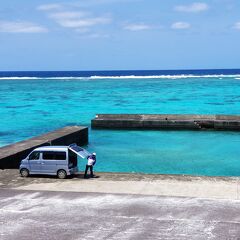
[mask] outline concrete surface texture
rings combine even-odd
[[[96,119],[113,119],[113,120],[117,119],[144,120],[167,120],[165,119],[172,120],[223,120],[236,121],[240,121],[240,115],[224,115],[206,114],[96,114]]]
[[[159,175],[112,173],[99,173],[97,178],[84,179],[82,174],[76,175],[72,178],[61,180],[54,177],[33,176],[28,178],[21,178],[17,170],[2,170],[0,173],[0,182],[2,188],[8,188],[22,190],[51,191],[74,192],[104,193],[117,194],[131,194],[150,195],[167,196],[190,197],[212,198],[238,200],[240,199],[240,178],[202,177],[198,177],[175,175]]]
[[[28,239],[43,240],[65,239],[69,240],[112,239],[152,240],[157,239],[189,239],[240,240],[240,204],[238,192],[239,178],[199,177],[172,175],[152,175],[109,173],[98,173],[96,178],[83,179],[83,174],[79,174],[69,179],[61,180],[54,177],[40,176],[25,178],[20,177],[17,170],[0,170],[0,240]]]
[[[67,191],[76,192],[80,192],[110,193],[133,194],[151,195],[166,196],[173,196],[196,197],[208,198],[231,199],[240,199],[239,182],[225,182],[223,181],[219,182],[205,181],[207,180],[197,181],[190,181],[166,180],[159,180],[155,179],[154,181],[149,180],[143,181],[138,181],[126,180],[126,181],[108,180],[104,181],[100,180],[91,179],[87,181],[62,181],[52,182],[47,184],[38,182],[39,183],[30,183],[27,185],[14,188],[17,189],[25,190],[54,191],[60,191],[69,192]]]
[[[121,240],[126,239],[142,240],[165,239],[214,239],[218,240],[225,239],[240,239],[240,201],[220,200],[211,200],[191,198],[162,197],[158,196],[140,196],[134,195],[112,194],[48,192],[28,191],[0,190],[0,240],[26,239],[43,240],[66,239],[70,240],[111,239],[117,239]]]
[[[94,128],[113,128],[122,129],[136,128],[145,129],[180,129],[199,130],[203,129],[226,130],[240,130],[240,116],[228,115],[214,115],[174,114],[97,114],[95,118],[91,122],[91,126]]]

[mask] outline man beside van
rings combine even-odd
[[[90,169],[90,176],[93,177],[94,177],[93,170],[93,166],[95,165],[96,161],[96,153],[94,153],[88,157],[88,161],[86,165],[85,171],[84,178],[87,178],[88,169]]]

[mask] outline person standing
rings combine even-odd
[[[84,178],[87,178],[88,169],[90,169],[90,176],[93,177],[94,177],[93,170],[93,166],[95,165],[96,161],[96,153],[94,153],[88,157],[88,161],[86,165],[85,171]]]

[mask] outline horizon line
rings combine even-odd
[[[0,70],[0,72],[121,72],[119,71],[125,72],[123,71],[127,72],[148,71],[203,71],[205,70],[210,71],[215,70],[213,71],[220,70],[239,70],[240,72],[240,68],[201,68],[197,69],[140,69],[122,70],[124,69],[116,70]]]

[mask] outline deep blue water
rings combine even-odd
[[[240,69],[202,69],[200,70],[125,70],[119,71],[121,70],[113,71],[9,71],[4,71],[0,72],[0,78],[5,77],[33,77],[43,78],[66,77],[80,77],[103,76],[151,76],[174,75],[228,75],[236,75],[240,74]]]
[[[61,127],[78,124],[90,126],[90,121],[97,113],[163,113],[222,114],[240,114],[240,70],[188,70],[184,71],[120,71],[74,72],[0,72],[0,145],[4,145],[43,133]],[[96,151],[98,155],[97,171],[130,172],[181,174],[235,176],[240,176],[240,132],[220,132],[208,131],[204,132],[188,131],[120,131],[90,130],[90,141],[87,147],[91,151]],[[81,170],[84,166],[85,162],[80,160],[79,165]]]

